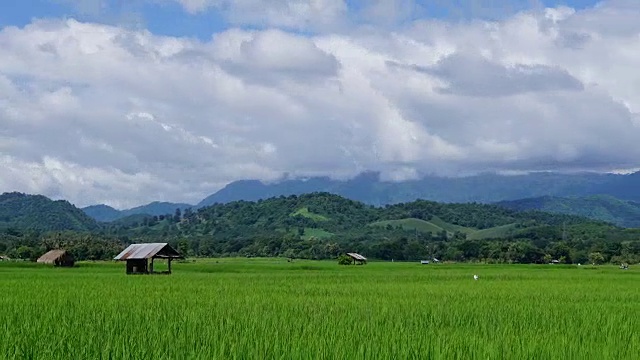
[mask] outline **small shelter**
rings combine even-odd
[[[352,258],[354,264],[359,264],[357,265],[366,264],[367,260],[367,258],[357,253],[347,253],[348,256]]]
[[[66,267],[73,267],[75,262],[74,258],[68,251],[60,249],[52,250],[46,253],[37,259],[38,263],[50,264],[50,265]]]
[[[132,244],[115,257],[114,260],[121,261],[126,261],[126,274],[156,274],[160,273],[167,274],[171,274],[171,261],[174,259],[181,259],[185,258],[181,255],[167,243],[148,243],[144,244]],[[162,272],[154,272],[154,259],[167,259],[168,271]]]

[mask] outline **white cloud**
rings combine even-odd
[[[178,2],[188,12],[192,14],[202,13],[212,9],[222,12],[231,23],[238,25],[245,25],[274,26],[292,29],[320,29],[340,25],[346,17],[348,9],[345,0],[171,0]]]
[[[254,178],[273,180],[284,174],[350,176],[365,170],[380,170],[387,179],[415,178],[425,173],[455,174],[492,170],[508,173],[541,169],[575,169],[614,170],[639,167],[640,150],[636,144],[640,134],[640,75],[635,70],[639,59],[640,5],[615,0],[585,11],[561,8],[510,16],[498,22],[449,23],[437,20],[419,20],[391,33],[369,27],[340,33],[324,33],[311,37],[276,29],[252,30],[228,29],[205,42],[70,20],[36,21],[23,28],[6,27],[0,31],[0,138],[0,191],[24,191],[65,198],[80,205],[102,202],[118,206],[131,206],[153,200],[196,202],[232,180]],[[192,11],[219,3],[191,2]],[[302,9],[296,21],[303,23],[308,16]]]

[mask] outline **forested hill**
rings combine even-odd
[[[30,195],[14,192],[0,194],[0,229],[5,228],[13,228],[27,230],[46,231],[57,230],[96,231],[99,227],[96,221],[68,202],[63,200],[54,201],[44,196],[38,195]]]
[[[634,260],[640,257],[640,232],[576,216],[530,211],[521,212],[494,205],[472,203],[450,204],[422,201],[376,207],[328,193],[314,193],[302,195],[283,196],[252,202],[240,201],[194,209],[177,210],[170,214],[155,216],[136,215],[101,225],[89,235],[76,233],[34,235],[17,229],[0,230],[0,251],[15,256],[36,256],[55,244],[63,244],[81,259],[107,259],[128,244],[136,242],[169,242],[187,256],[279,256],[314,259],[335,258],[340,252],[357,251],[372,259],[416,260],[435,257],[443,260],[464,261],[478,260],[502,262],[541,263],[552,257],[567,262],[586,262],[591,253],[601,254],[604,261]],[[78,210],[71,206],[68,213],[75,214]],[[15,194],[4,197],[26,198]]]
[[[625,201],[610,196],[602,195],[585,197],[552,197],[550,196],[500,202],[495,205],[513,210],[520,211],[535,210],[559,214],[569,214],[612,223],[622,227],[635,228],[640,227],[640,203],[631,201]]]
[[[283,256],[320,259],[333,257],[340,252],[356,251],[377,259],[413,260],[434,257],[457,261],[480,260],[523,262],[542,262],[549,256],[568,262],[586,262],[590,253],[603,253],[606,261],[632,258],[640,253],[639,231],[625,230],[606,223],[575,216],[531,211],[520,212],[493,205],[472,203],[462,204],[447,204],[428,201],[418,201],[381,207],[375,207],[327,193],[313,193],[298,196],[278,197],[254,202],[242,201],[214,205],[173,215],[137,218],[114,222],[104,230],[108,234],[121,234],[131,238],[153,241],[161,239],[174,243],[190,254],[204,256]]]
[[[421,200],[381,207],[376,207],[328,193],[313,193],[311,194],[284,196],[254,202],[240,201],[223,204],[216,204],[184,215],[197,223],[211,227],[213,231],[222,231],[226,229],[249,227],[257,229],[269,229],[273,230],[294,227],[304,227],[319,228],[332,232],[349,231],[366,226],[375,226],[377,222],[402,221],[410,219],[425,221],[434,221],[441,224],[479,230],[519,223],[545,225],[591,223],[588,219],[575,216],[556,215],[540,212],[525,212],[509,210],[499,206],[474,203],[452,204]]]

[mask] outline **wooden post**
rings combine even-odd
[[[148,272],[153,273],[154,271],[154,259],[152,256],[150,266],[150,271]]]
[[[168,273],[171,274],[171,260],[173,259],[169,258],[168,259]]]

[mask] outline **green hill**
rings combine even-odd
[[[406,219],[392,220],[387,220],[379,221],[369,224],[369,226],[390,228],[395,228],[399,227],[405,230],[417,231],[425,233],[439,233],[446,230],[443,228],[432,223],[432,222],[419,219],[411,218]]]
[[[28,229],[35,224],[46,224],[37,210],[56,204],[45,215],[84,225],[75,229],[93,229],[100,239],[112,239],[114,243],[151,242],[169,242],[187,256],[278,256],[312,259],[328,259],[346,252],[359,252],[372,259],[416,260],[435,257],[443,260],[539,263],[549,256],[568,262],[587,262],[590,253],[600,253],[606,261],[635,261],[640,258],[640,230],[625,229],[603,222],[572,215],[554,214],[532,210],[516,211],[499,206],[473,203],[449,204],[422,200],[381,207],[376,207],[327,193],[312,193],[303,195],[281,196],[253,202],[240,201],[203,207],[195,211],[190,209],[168,216],[134,216],[97,227],[91,219],[86,224],[69,214],[77,214],[77,209],[65,202],[54,202],[43,197],[5,196],[9,200],[19,203],[43,201],[43,205],[34,205],[29,211],[13,212],[28,214],[23,217],[13,216],[11,223]],[[33,253],[50,245],[13,229],[0,230],[0,250],[12,254],[21,253],[20,247],[28,243]],[[81,235],[77,258],[101,257],[107,254],[82,250],[84,246],[94,248],[83,242]],[[64,227],[64,221],[56,221],[49,229]]]
[[[474,240],[484,239],[507,238],[516,235],[519,230],[515,224],[510,224],[506,225],[498,226],[486,229],[474,231],[469,234],[468,238]]]
[[[469,234],[477,231],[477,229],[462,226],[445,222],[437,216],[433,216],[429,221],[433,224],[440,227],[445,230],[449,233],[461,232],[467,234]]]
[[[302,216],[310,219],[316,221],[327,221],[330,220],[326,217],[322,215],[313,213],[309,211],[308,207],[302,207],[290,215],[293,216]]]
[[[69,230],[86,231],[97,230],[99,227],[96,221],[68,202],[63,200],[54,201],[44,196],[38,195],[30,195],[15,192],[0,194],[0,228],[14,228],[40,231],[61,230]]]
[[[383,207],[375,207],[327,193],[314,193],[297,196],[279,197],[255,202],[241,201],[204,207],[177,222],[170,218],[159,222],[151,220],[143,226],[148,231],[179,231],[183,234],[211,234],[223,238],[242,236],[248,237],[273,234],[292,233],[308,234],[315,232],[325,239],[332,234],[336,237],[354,236],[359,233],[368,233],[372,231],[395,231],[399,230],[407,232],[438,233],[444,231],[450,236],[459,233],[476,238],[485,238],[489,236],[500,238],[511,235],[517,223],[519,229],[543,225],[552,226],[587,223],[587,219],[573,216],[555,215],[538,212],[519,212],[492,205],[478,204],[446,204],[422,200]],[[128,225],[135,226],[135,221],[131,221]],[[114,222],[114,226],[121,222]]]
[[[505,208],[517,211],[537,210],[551,213],[575,215],[597,220],[609,222],[623,227],[634,228],[640,227],[640,203],[631,201],[620,200],[611,196],[603,195],[597,195],[585,197],[552,197],[548,196],[511,201],[507,201],[496,203],[498,205]]]
[[[399,227],[405,230],[418,231],[424,233],[430,233],[434,235],[439,234],[445,231],[448,236],[453,236],[458,232],[465,234],[468,239],[478,240],[483,239],[496,239],[505,238],[516,234],[517,228],[515,224],[511,224],[498,226],[480,230],[447,223],[436,217],[435,217],[429,221],[411,218],[407,219],[378,221],[368,225],[370,226],[381,227],[391,227],[395,228]]]

